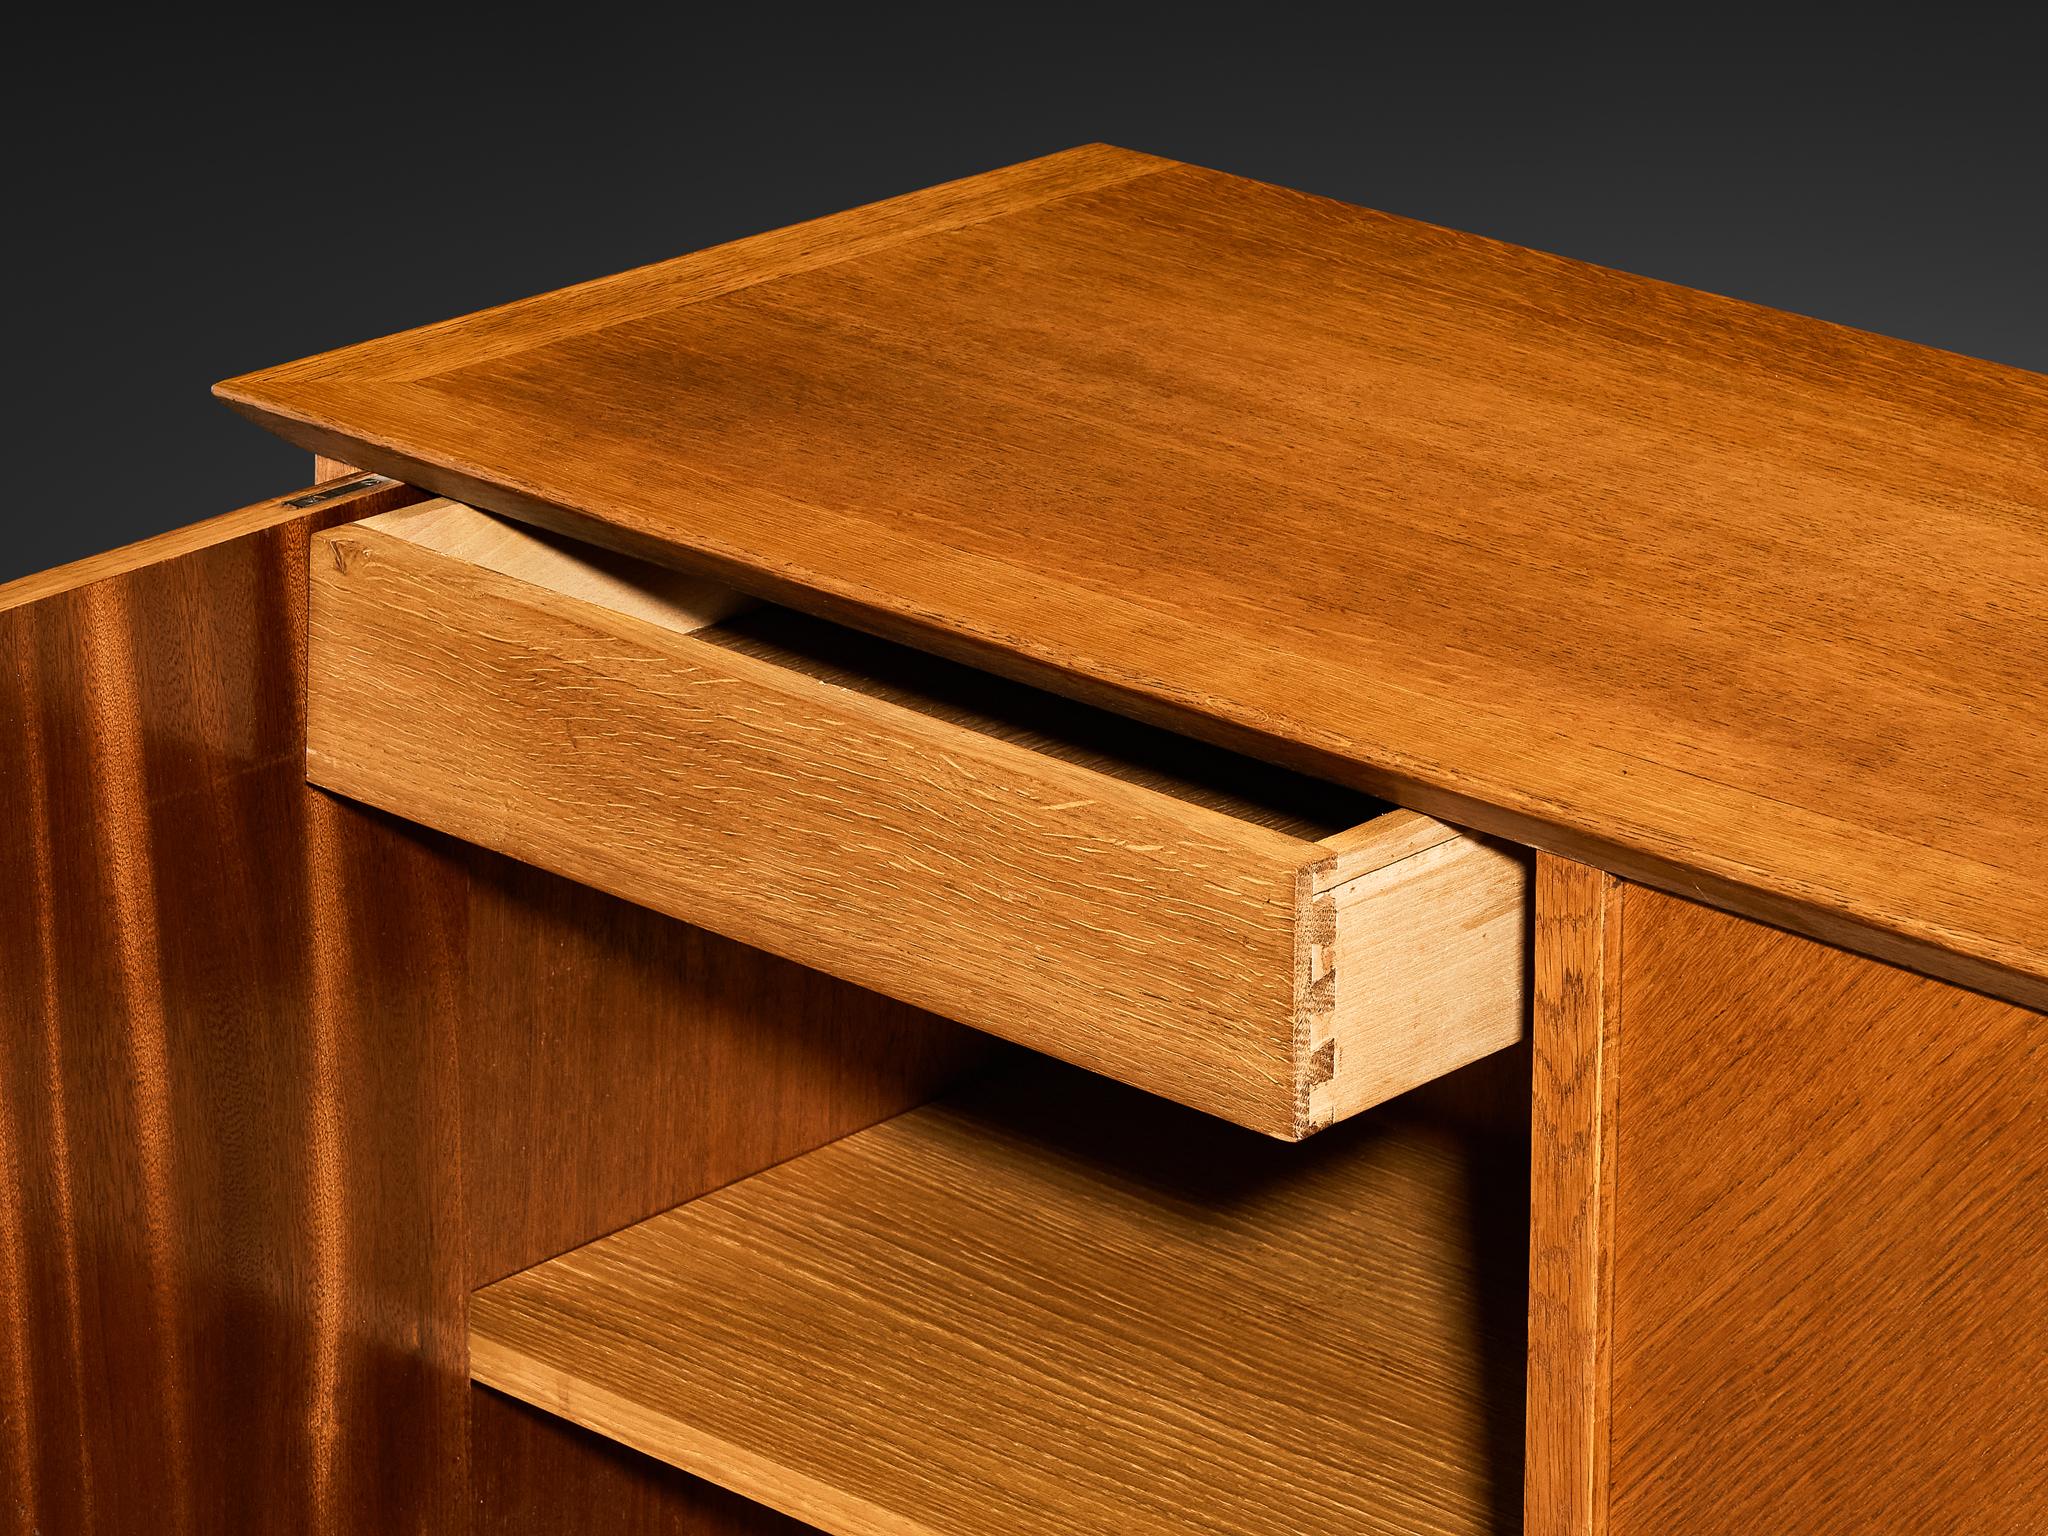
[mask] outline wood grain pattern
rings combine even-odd
[[[560,1536],[563,1532],[600,1531],[606,1536],[807,1536],[814,1528],[594,1433],[491,1391],[478,1389],[472,1393],[470,1454],[474,1508],[472,1536]]]
[[[472,1367],[479,1379],[845,1536],[983,1532],[1442,1533],[1512,1529],[1519,1455],[1494,1463],[1500,1419],[1519,1427],[1520,1391],[1496,1398],[1488,1354],[1521,1362],[1521,1206],[1486,1212],[1469,1186],[1490,1176],[1458,1138],[1391,1114],[1356,1120],[1303,1147],[1285,1147],[1096,1080],[999,1092],[914,1112],[481,1291],[472,1303]],[[1513,1298],[1503,1317],[1484,1297],[1493,1287]]]
[[[462,1082],[469,1288],[497,1279],[918,1104],[990,1058],[995,1042],[891,1000],[525,865],[477,851],[470,860],[468,1011]]]
[[[1536,881],[1536,995],[1532,1081],[1531,1261],[1529,1289],[1528,1441],[1523,1528],[1527,1536],[1605,1536],[1607,1527],[1615,1128],[1619,1072],[1623,885],[1600,871],[1549,855],[1538,856]]]
[[[578,1447],[544,1436],[504,1446],[472,1436],[463,1333],[468,1288],[920,1101],[982,1048],[958,1028],[311,790],[303,782],[306,560],[312,530],[396,506],[418,493],[381,482],[286,497],[7,587],[0,595],[0,1208],[0,1529],[71,1532],[494,1530],[553,1512],[537,1490],[576,1487]],[[700,1536],[765,1528],[671,1484],[638,1483],[648,1518],[690,1518]],[[516,1457],[500,1479],[471,1488],[471,1445]],[[530,1501],[511,1510],[475,1496],[494,1491]]]
[[[2048,766],[2039,636],[2048,629],[2048,380],[1219,174],[1096,148],[224,384],[223,396],[288,436],[477,504],[699,570],[737,587],[1215,739],[1428,811],[2004,995],[2048,1007]]]
[[[1877,1530],[2015,1536],[2048,1528],[2048,1019],[1648,890],[1627,889],[1619,978],[1624,1048],[1616,1142],[1610,1527],[1615,1536],[1671,1536],[1769,1529],[1833,1536]]]
[[[367,358],[398,375],[411,371],[422,347],[433,347],[438,361],[487,358],[581,328],[595,329],[663,313],[678,304],[712,300],[766,281],[784,279],[931,236],[945,236],[1046,203],[1121,183],[1172,162],[1107,145],[1092,145],[891,198],[871,205],[569,287],[558,291],[288,365],[282,373],[311,382]]]
[[[1005,742],[1307,841],[1331,842],[1355,829],[1362,870],[1397,856],[1376,823],[1394,809],[1383,801],[950,661],[776,605],[758,604],[698,633],[706,641]],[[1443,840],[1442,823],[1417,815],[1414,830],[1429,843]],[[1335,869],[1328,877],[1335,882],[1358,872]]]
[[[494,1280],[919,1103],[986,1057],[991,1043],[951,1024],[531,867],[471,849],[462,1086],[465,1286]],[[761,1536],[793,1525],[720,1489],[475,1393],[469,1406],[467,1485],[471,1536],[508,1536],[589,1528],[598,1510],[605,1531]]]
[[[110,579],[164,565],[186,556],[285,525],[325,526],[339,516],[370,516],[378,509],[418,500],[422,494],[381,477],[356,474],[340,483],[322,485],[189,524],[144,540],[0,584],[0,612],[75,593]],[[325,515],[310,520],[308,514],[317,510]]]
[[[323,549],[313,592],[315,669],[307,776],[342,793],[972,1024],[1279,1133],[1293,1131],[1304,1086],[1295,1044],[1295,887],[1313,846],[901,711],[885,711],[848,691],[438,556],[371,529]]]
[[[452,558],[590,602],[679,633],[690,633],[729,617],[748,602],[732,589],[437,498],[398,511],[376,521],[379,528]]]
[[[403,520],[323,542],[315,565],[309,774],[317,783],[1271,1134],[1296,1137],[1520,1038],[1524,875],[1519,861],[1434,827],[1450,854],[1416,853],[1369,877],[1361,832],[1346,847],[1359,878],[1330,891],[1336,851],[895,702],[415,546]],[[1409,853],[1418,817],[1395,819],[1387,859]]]
[[[1388,839],[1382,862],[1335,886],[1329,893],[1335,935],[1329,951],[1332,986],[1328,1012],[1311,1016],[1310,1057],[1332,1041],[1331,1073],[1311,1088],[1309,1118],[1312,1124],[1332,1124],[1524,1038],[1527,1026],[1531,871],[1527,852],[1469,838],[1435,839],[1426,847],[1404,855],[1399,840],[1401,812],[1383,819]]]
[[[464,1420],[463,1276],[420,1238],[459,1225],[455,1075],[463,880],[460,866],[432,843],[306,789],[302,777],[305,563],[310,528],[393,505],[411,492],[381,485],[307,509],[276,501],[16,587],[0,620],[0,1128],[0,1403],[0,1527],[46,1532],[453,1529],[460,1524]]]

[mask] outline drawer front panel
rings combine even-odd
[[[367,529],[349,529],[315,562],[308,767],[315,783],[1261,1130],[1294,1131],[1296,911],[1317,846],[899,709]]]

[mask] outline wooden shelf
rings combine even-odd
[[[1523,1165],[1392,1106],[1290,1147],[1075,1072],[1047,1082],[1036,1072],[915,1111],[479,1291],[470,1328],[474,1378],[834,1533],[1476,1533],[1519,1528],[1527,1207]]]

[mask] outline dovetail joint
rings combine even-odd
[[[1294,1083],[1293,1130],[1297,1139],[1320,1129],[1329,1119],[1318,1090],[1328,1084],[1335,1074],[1337,1042],[1333,1034],[1337,979],[1335,972],[1336,906],[1333,896],[1317,889],[1323,866],[1317,865],[1302,870],[1297,878],[1293,1041]]]

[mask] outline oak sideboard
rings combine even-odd
[[[1119,149],[1093,145],[225,382],[224,401],[319,456],[314,486],[0,589],[0,1526],[29,1531],[833,1532],[841,1536],[2032,1533],[2048,1515],[2048,378]]]

